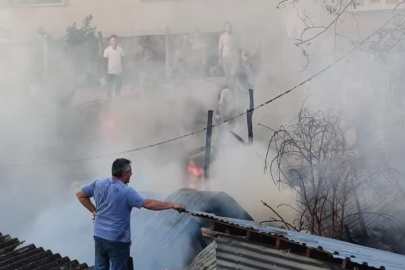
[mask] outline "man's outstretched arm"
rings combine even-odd
[[[76,195],[81,204],[92,213],[95,218],[96,214],[96,208],[92,202],[91,203],[90,197],[85,194],[82,190],[83,189],[81,189],[76,192]]]
[[[156,200],[150,199],[146,199],[142,206],[144,208],[151,210],[157,211],[171,209],[179,211],[179,212],[186,211],[186,207],[180,204],[176,204],[168,202],[164,202]]]

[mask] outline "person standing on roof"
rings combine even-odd
[[[112,165],[112,177],[97,180],[84,186],[77,191],[76,195],[81,204],[93,214],[94,224],[95,256],[95,270],[127,270],[127,264],[130,254],[131,237],[130,220],[132,208],[144,208],[157,211],[171,209],[181,212],[186,210],[184,205],[150,199],[145,198],[132,188],[128,186],[132,174],[131,161],[123,158],[115,160]],[[94,197],[96,205],[89,199]]]
[[[236,73],[238,77],[241,77],[241,75],[246,78],[246,88],[248,88],[244,90],[253,89],[254,87],[254,73],[252,65],[250,59],[249,54],[245,51],[243,51],[241,57],[241,61],[237,70]]]
[[[237,41],[235,36],[233,32],[232,26],[230,22],[224,22],[224,33],[220,36],[219,43],[219,63],[223,68],[226,78],[230,79],[233,74],[234,70],[237,66],[238,58],[239,55]]]
[[[110,46],[105,49],[103,57],[107,60],[108,71],[107,74],[107,94],[108,98],[112,98],[114,92],[118,96],[120,95],[122,82],[121,79],[121,74],[123,70],[122,67],[122,58],[125,54],[122,48],[117,45],[117,35],[112,35],[109,39]]]

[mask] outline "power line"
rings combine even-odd
[[[355,46],[348,52],[331,63],[316,73],[293,87],[271,99],[264,102],[254,108],[238,114],[224,120],[220,121],[216,123],[211,126],[213,128],[228,122],[245,115],[269,104],[282,97],[288,94],[312,80],[331,68],[331,67],[340,62],[347,57],[360,48],[364,44],[369,41],[372,37],[398,17],[403,14],[399,13],[392,17],[371,34],[368,36]],[[43,163],[33,163],[11,164],[0,164],[0,168],[3,167],[34,167],[73,163],[92,160],[97,159],[135,152],[145,150],[168,143],[176,141],[206,131],[208,127],[195,131],[176,137],[155,143],[147,145],[124,151],[101,155],[82,158],[47,162]]]
[[[185,134],[181,136],[180,136],[156,143],[147,145],[140,147],[124,151],[107,154],[95,156],[81,158],[65,160],[47,162],[45,163],[39,163],[7,164],[0,164],[0,168],[3,167],[28,167],[45,166],[61,164],[65,164],[78,162],[104,158],[118,155],[123,154],[145,150],[154,147],[175,141],[197,134],[206,130],[208,128],[204,128],[204,129],[199,130]]]

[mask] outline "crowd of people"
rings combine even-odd
[[[132,188],[128,186],[132,174],[131,161],[124,159],[116,159],[112,166],[112,176],[107,178],[97,180],[82,187],[76,194],[79,201],[94,217],[95,269],[105,269],[124,270],[128,269],[128,261],[130,256],[131,236],[130,221],[132,208],[144,208],[156,211],[172,209],[182,212],[187,209],[184,205],[145,198]],[[220,88],[218,99],[217,118],[226,118],[232,116],[240,101],[248,95],[248,90],[254,88],[254,72],[247,52],[242,51],[232,30],[232,25],[228,21],[224,25],[224,32],[219,38],[218,47],[217,64],[212,67],[211,73],[221,73],[225,79],[225,83]],[[207,44],[200,31],[195,31],[191,37],[185,35],[180,39],[176,50],[172,76],[180,78],[187,76],[191,73],[195,76],[204,77],[211,72],[207,55]],[[106,88],[108,97],[119,96],[121,92],[123,67],[122,63],[126,53],[118,43],[118,38],[115,34],[109,38],[109,45],[104,51],[103,56],[106,61],[106,72],[103,83]],[[198,180],[203,177],[204,171],[191,162],[186,170]],[[201,184],[196,180],[193,184]],[[95,204],[89,199],[94,198]]]
[[[203,33],[199,30],[195,30],[191,35],[187,34],[183,34],[176,40],[171,59],[170,77],[175,81],[182,81],[190,79],[204,79],[208,77],[223,77],[224,81],[219,85],[217,117],[221,118],[229,116],[233,113],[239,101],[244,99],[247,95],[249,89],[254,89],[255,73],[249,53],[243,47],[238,37],[234,32],[231,22],[225,22],[223,33],[221,34],[217,43],[218,49],[217,54],[212,54],[210,48],[211,44],[206,39]],[[122,63],[125,58],[125,53],[121,46],[118,45],[118,38],[115,34],[109,37],[109,45],[105,50],[103,54],[107,67],[105,76],[102,81],[103,85],[106,89],[108,98],[115,96],[119,96],[121,92],[123,67]],[[151,89],[154,83],[151,75],[144,72],[139,72],[137,79],[137,87]]]

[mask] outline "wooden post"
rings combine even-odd
[[[253,125],[252,120],[253,116],[254,100],[253,94],[254,90],[253,89],[249,89],[249,110],[247,110],[247,119],[248,137],[248,143],[251,144],[253,143]]]
[[[43,37],[43,52],[44,70],[44,78],[47,79],[49,70],[48,45],[48,38],[47,34],[44,34]]]
[[[168,27],[166,28],[165,37],[165,71],[166,79],[168,79],[171,77],[170,62],[170,28]]]
[[[205,187],[208,192],[210,189],[210,182],[209,184],[210,179],[210,175],[209,171],[211,158],[211,146],[212,128],[213,110],[208,110],[207,125],[206,139],[205,154],[204,167]]]
[[[105,75],[106,77],[105,62],[103,52],[104,51],[103,40],[102,32],[100,30],[98,33],[98,37],[99,55],[99,59],[100,77],[100,87],[102,91],[106,86]]]
[[[103,43],[103,38],[102,33],[100,30],[98,33],[98,41],[99,51],[100,69],[100,73],[102,78],[105,74],[104,67],[104,61],[103,52],[104,48]]]

